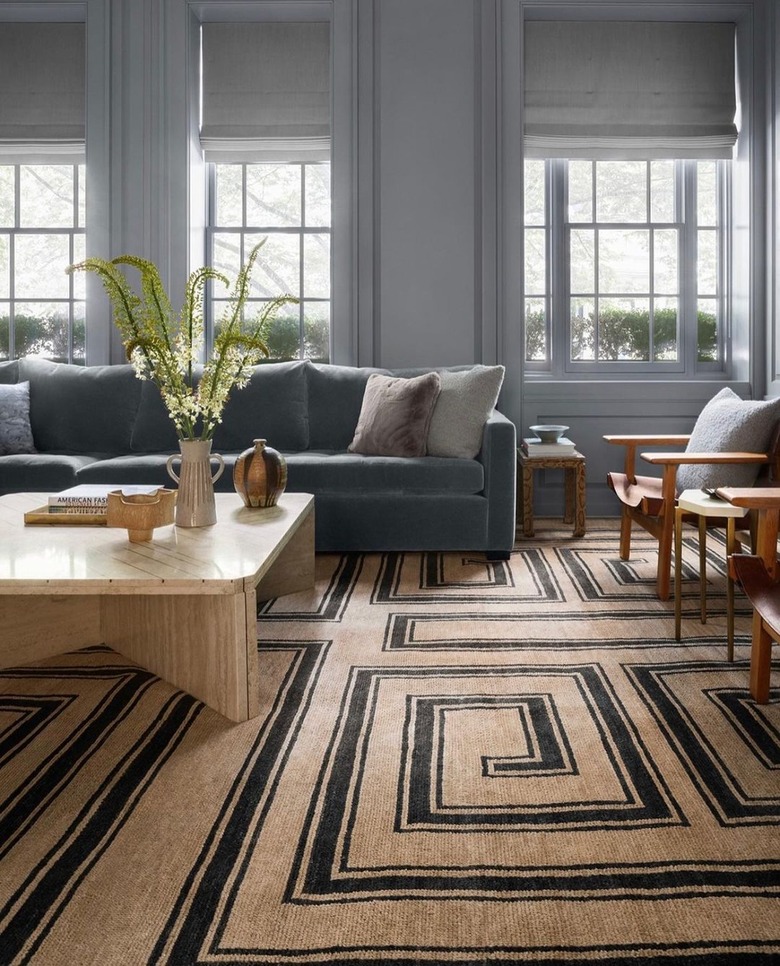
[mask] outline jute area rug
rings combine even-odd
[[[748,694],[749,617],[739,597],[737,660],[726,662],[723,542],[710,538],[708,621],[699,623],[696,542],[686,540],[683,635],[674,640],[673,605],[654,599],[655,544],[637,536],[631,562],[618,560],[616,523],[592,520],[586,539],[550,529],[519,543],[509,562],[489,563],[479,554],[320,555],[316,591],[262,605],[259,625],[263,715],[237,726],[103,647],[82,650],[33,666],[0,672],[0,961],[5,964],[439,964],[562,963],[764,964],[780,962],[780,692],[775,671],[771,703],[758,708]]]

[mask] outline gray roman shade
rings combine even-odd
[[[270,23],[205,23],[202,27],[202,108],[201,141],[206,161],[316,161],[329,159],[330,131],[330,27],[327,22]]]
[[[731,158],[736,140],[735,28],[733,23],[527,21],[524,26],[524,155],[533,158]]]
[[[0,26],[0,163],[77,163],[85,158],[85,27],[83,23],[32,23],[2,22]]]

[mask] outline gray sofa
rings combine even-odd
[[[258,365],[247,387],[232,393],[212,446],[225,459],[226,469],[215,489],[232,491],[232,466],[238,454],[260,436],[285,455],[288,465],[288,491],[312,492],[316,498],[316,549],[323,551],[425,550],[481,550],[496,558],[506,557],[514,542],[515,426],[496,411],[485,424],[481,451],[475,459],[427,457],[407,459],[359,455],[347,451],[358,421],[366,382],[371,372],[411,376],[424,370],[393,371],[292,362]],[[81,483],[173,485],[164,468],[168,456],[179,451],[176,436],[155,385],[137,379],[130,365],[83,367],[28,358],[0,364],[0,383],[30,382],[30,421],[37,453],[0,455],[0,494],[24,491],[53,492]]]

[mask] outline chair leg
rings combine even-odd
[[[626,560],[630,559],[630,549],[631,539],[632,519],[630,513],[626,507],[623,507],[621,517],[620,540],[619,555],[621,560]]]
[[[659,536],[657,580],[657,597],[663,601],[668,599],[670,594],[671,570],[674,528],[674,513],[671,509],[664,515]]]
[[[755,609],[753,617],[750,674],[750,693],[757,704],[767,704],[769,696],[772,639],[767,631],[759,612]]]

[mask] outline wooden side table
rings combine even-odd
[[[707,518],[723,518],[726,524],[727,538],[727,555],[734,553],[736,548],[735,519],[744,517],[748,511],[732,505],[728,502],[711,496],[699,489],[690,489],[680,494],[675,511],[675,582],[674,587],[675,609],[675,639],[679,641],[681,637],[682,530],[684,514],[694,514],[698,519],[700,606],[700,618],[702,624],[706,623],[706,550]],[[734,583],[730,574],[727,578],[727,655],[729,661],[733,661],[734,651]]]
[[[579,452],[564,456],[542,456],[528,457],[520,447],[518,450],[517,503],[522,519],[522,536],[527,537],[534,537],[533,502],[533,474],[536,469],[563,469],[565,478],[565,501],[563,522],[574,525],[573,536],[578,537],[584,536],[586,529],[586,458]],[[520,524],[516,529],[519,536]]]

